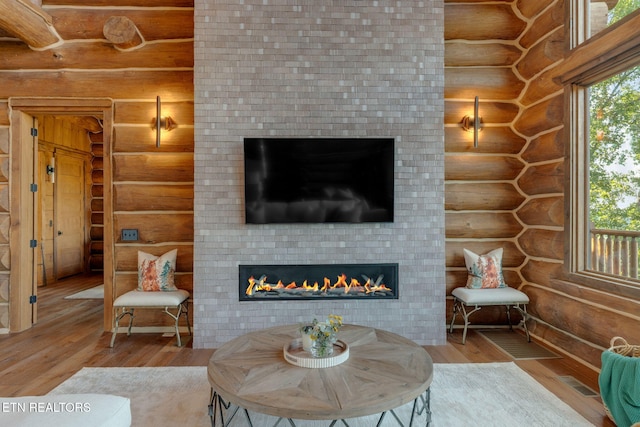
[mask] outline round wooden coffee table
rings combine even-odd
[[[414,405],[410,426],[416,413],[426,412],[427,426],[430,422],[429,389],[432,380],[433,370],[431,357],[423,348],[412,341],[393,333],[373,328],[346,324],[340,331],[338,338],[349,345],[349,359],[339,365],[327,368],[307,368],[295,366],[284,359],[282,348],[298,336],[298,325],[287,325],[249,333],[228,342],[215,351],[208,364],[208,378],[212,388],[210,412],[214,426],[218,415],[223,426],[230,405],[243,409],[248,417],[248,410],[287,419],[294,426],[293,419],[312,420],[339,420],[376,414],[384,414],[412,401]]]

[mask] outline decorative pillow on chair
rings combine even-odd
[[[172,291],[177,290],[175,283],[175,275],[177,252],[177,248],[158,257],[138,250],[138,291]]]
[[[468,276],[466,288],[502,288],[507,286],[504,280],[502,269],[502,261],[503,249],[499,248],[482,255],[478,255],[471,251],[466,249],[463,250]]]

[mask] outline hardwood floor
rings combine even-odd
[[[0,396],[42,395],[47,393],[83,367],[206,366],[214,349],[193,349],[190,337],[182,336],[186,344],[181,348],[175,347],[175,337],[163,337],[158,334],[137,334],[129,338],[120,335],[113,349],[108,346],[112,334],[102,331],[103,309],[102,300],[64,300],[65,296],[101,284],[102,276],[84,276],[72,278],[38,289],[38,323],[27,331],[0,336]],[[611,427],[615,426],[606,416],[599,397],[586,397],[560,380],[558,376],[571,376],[593,390],[598,390],[597,373],[569,358],[515,361],[519,366],[596,426]],[[465,345],[461,345],[461,332],[458,330],[448,337],[447,345],[425,347],[435,363],[466,363],[507,362],[513,360],[474,331],[470,331]]]

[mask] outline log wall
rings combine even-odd
[[[504,270],[507,283],[527,293],[531,300],[529,325],[533,335],[582,362],[599,368],[601,351],[607,347],[612,336],[621,335],[640,343],[637,317],[638,301],[594,290],[580,284],[564,281],[564,197],[566,173],[564,159],[565,139],[563,131],[564,107],[563,88],[551,80],[552,70],[563,60],[566,47],[564,22],[566,2],[562,0],[520,0],[511,2],[447,0],[445,6],[446,139],[447,160],[445,205],[447,224],[447,293],[466,282],[466,273],[462,249],[466,247],[480,253],[499,247],[505,248]],[[484,124],[477,148],[473,148],[471,136],[462,131],[458,125],[463,115],[472,115],[474,95],[480,95],[480,111]],[[498,310],[484,308],[474,316],[476,321],[497,324],[505,322],[505,316]],[[498,32],[487,31],[485,15],[500,23],[502,30]],[[461,11],[478,19],[459,19]],[[448,301],[448,317],[452,311]]]
[[[445,168],[446,190],[445,195],[446,231],[447,295],[454,288],[465,284],[467,276],[463,254],[464,247],[481,254],[497,247],[505,248],[503,263],[505,277],[511,286],[519,287],[523,284],[519,271],[527,256],[518,245],[517,237],[525,230],[515,211],[527,200],[516,181],[526,168],[526,162],[519,155],[527,145],[527,140],[512,125],[523,109],[518,100],[528,84],[515,67],[526,51],[517,41],[528,26],[528,22],[521,18],[510,2],[488,2],[445,1],[445,139],[446,161]],[[473,99],[479,95],[479,109],[483,124],[478,147],[474,149],[472,133],[462,131],[460,123],[464,115],[473,116]],[[484,323],[502,323],[507,321],[502,309],[485,308],[474,315],[476,321]],[[447,300],[447,314],[451,316],[451,301]]]
[[[90,234],[92,239],[90,264],[98,270],[103,263],[110,271],[104,275],[114,277],[111,290],[114,298],[137,285],[137,250],[158,255],[178,247],[178,285],[192,291],[193,237],[193,27],[193,0],[159,0],[151,2],[92,0],[43,0],[41,9],[49,16],[63,42],[43,50],[33,50],[24,41],[1,34],[0,41],[0,135],[0,165],[9,163],[9,135],[8,100],[14,97],[112,99],[114,115],[111,133],[110,146],[103,148],[101,136],[92,136],[93,172],[90,204],[92,209]],[[0,227],[0,329],[9,327],[8,281],[10,266],[2,261],[8,258],[8,239],[3,239]],[[157,150],[151,126],[158,94],[162,99],[163,113],[172,116],[179,127],[162,135],[162,146]],[[108,41],[105,33],[113,40],[114,28],[106,28],[107,21],[113,17],[124,17],[135,24],[141,38],[132,43]],[[9,222],[7,202],[3,204],[11,178],[7,167],[0,167],[0,226]],[[113,261],[104,260],[104,232],[113,229]],[[139,241],[122,243],[120,235],[121,228],[138,228]],[[170,324],[168,317],[149,313],[147,320],[156,325]],[[111,301],[105,301],[105,329],[111,329]],[[113,198],[105,198],[106,191],[103,182],[109,182],[113,189]]]

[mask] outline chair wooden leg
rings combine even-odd
[[[458,308],[457,303],[458,305],[458,301],[454,296],[454,299],[452,309],[452,316],[449,329],[449,333],[453,333],[453,329],[455,321],[457,314]]]
[[[522,308],[519,303],[518,305],[514,306],[515,309],[519,311],[522,317],[522,321],[521,322],[527,338],[527,342],[531,342],[531,339],[530,334],[528,330],[527,323],[526,323],[528,315],[526,309],[526,304],[522,304]]]
[[[174,314],[169,311],[169,307],[164,307],[164,312],[174,319],[174,323],[177,341],[177,346],[180,347],[182,346],[180,333],[179,328],[179,319],[183,312],[183,308],[184,306],[181,302],[177,307],[177,312],[178,313]],[[190,326],[189,327],[189,331],[191,335],[191,333]]]
[[[127,335],[130,336],[131,332],[134,314],[133,313],[133,308],[127,311],[125,307],[120,307],[122,313],[118,314],[118,309],[117,306],[114,310],[114,328],[110,344],[110,347],[113,348],[115,342],[116,336],[119,330],[119,323],[122,318],[126,315],[130,316]]]
[[[186,323],[188,330],[190,336],[192,336],[192,331],[189,319],[188,303],[185,301],[183,304],[183,313],[185,316]]]
[[[464,328],[463,335],[462,344],[465,344],[468,327],[470,325],[470,321],[469,319],[472,314],[481,309],[481,307],[476,305],[473,310],[467,312],[466,308],[467,306],[463,303],[461,303],[463,319],[464,319]]]

